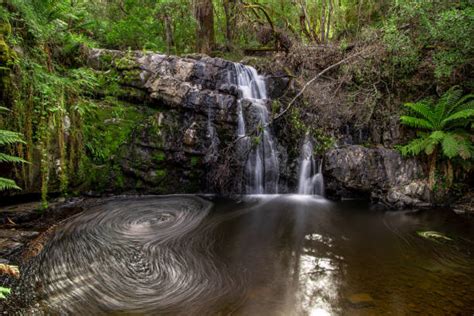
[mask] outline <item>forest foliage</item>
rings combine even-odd
[[[136,115],[114,97],[113,93],[107,98],[97,101],[97,90],[113,90],[113,79],[105,78],[83,66],[82,60],[88,48],[96,47],[126,50],[151,50],[180,55],[195,53],[205,53],[230,59],[240,59],[248,52],[273,51],[286,53],[304,46],[326,46],[337,47],[343,52],[359,42],[375,41],[385,50],[384,69],[390,69],[385,76],[401,82],[415,78],[420,74],[433,82],[427,94],[440,93],[457,83],[463,92],[472,91],[474,12],[472,1],[362,0],[116,0],[5,0],[0,7],[0,93],[3,106],[12,111],[0,119],[0,127],[23,134],[23,142],[2,147],[3,150],[32,163],[13,166],[13,175],[24,189],[32,188],[39,177],[45,201],[51,181],[56,183],[56,191],[65,193],[85,180],[92,165],[105,163],[114,153],[115,148],[101,148],[104,138],[116,139],[114,129],[97,132],[93,122],[107,112],[119,119]],[[58,161],[51,161],[51,156],[59,157]],[[120,139],[127,136],[121,131]]]

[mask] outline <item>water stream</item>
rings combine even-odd
[[[58,227],[54,235],[37,259],[23,267],[20,285],[13,287],[12,311],[19,314],[130,315],[333,315],[471,315],[474,311],[474,224],[446,210],[432,210],[421,212],[374,210],[364,203],[352,201],[333,203],[322,198],[300,195],[266,195],[237,201],[219,199],[212,202],[193,196],[115,198],[102,201]],[[421,231],[435,231],[446,238],[423,238]]]
[[[324,196],[324,180],[322,172],[322,160],[317,161],[314,157],[313,148],[313,144],[307,137],[303,144],[301,154],[300,163],[300,167],[298,179],[298,194],[313,195],[317,195]]]
[[[237,136],[240,138],[239,145],[242,151],[246,152],[247,159],[245,165],[245,193],[250,194],[259,194],[278,193],[279,167],[278,155],[275,142],[274,137],[268,125],[269,121],[269,113],[267,108],[268,102],[265,79],[257,73],[253,67],[235,63],[236,83],[240,91],[240,97],[238,101],[238,119]]]

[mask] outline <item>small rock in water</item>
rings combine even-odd
[[[352,306],[357,308],[370,307],[374,305],[374,301],[373,299],[369,294],[365,293],[359,293],[355,294],[349,295],[347,299]]]

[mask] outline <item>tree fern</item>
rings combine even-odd
[[[442,127],[447,126],[450,124],[447,124],[457,120],[467,120],[471,118],[474,118],[474,109],[465,109],[460,111],[459,111],[452,114],[448,117],[444,118],[441,122],[441,125]],[[465,122],[465,125],[467,125],[467,122]]]
[[[436,103],[429,99],[414,103],[408,103],[404,105],[410,110],[409,115],[400,116],[401,123],[407,126],[421,130],[417,133],[418,137],[407,144],[399,148],[402,155],[419,155],[423,152],[430,157],[430,184],[433,188],[436,165],[437,153],[439,152],[448,159],[452,159],[459,157],[464,160],[472,159],[474,156],[474,146],[472,142],[472,136],[466,129],[472,128],[474,124],[474,95],[470,94],[462,96],[462,90],[454,86],[444,94]]]
[[[408,116],[402,116],[400,119],[403,124],[411,127],[416,128],[431,129],[433,128],[433,124],[425,119],[421,118],[414,117]]]
[[[416,113],[424,119],[432,124],[433,124],[435,118],[433,114],[434,114],[432,110],[431,103],[429,100],[424,100],[426,101],[421,101],[417,103],[406,103],[405,106],[412,110],[412,111]]]
[[[434,110],[434,114],[436,121],[440,123],[447,114],[448,113],[455,108],[462,96],[462,91],[457,87],[453,87],[447,91],[439,100],[436,105]]]

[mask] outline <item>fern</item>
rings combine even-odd
[[[19,157],[8,155],[9,154],[0,153],[0,163],[4,162],[19,163],[27,163],[27,161]]]
[[[21,134],[15,132],[4,130],[0,130],[0,146],[11,145],[17,143],[25,143],[22,138]],[[25,163],[26,161],[19,157],[17,157],[0,152],[0,163]],[[22,189],[17,186],[14,180],[9,179],[0,177],[0,191],[11,189]]]
[[[421,101],[417,103],[406,103],[405,106],[412,110],[414,112],[418,114],[424,119],[431,123],[432,125],[434,122],[434,118],[432,110],[430,101],[428,100],[424,100],[426,101]]]
[[[10,189],[14,189],[21,190],[21,188],[17,186],[14,180],[9,179],[1,177],[0,178],[0,191],[8,190]]]
[[[0,130],[0,146],[9,145],[16,143],[24,143],[21,134],[15,132],[4,130]]]
[[[410,109],[413,115],[405,115],[400,117],[401,123],[407,126],[418,129],[417,133],[418,137],[407,144],[398,148],[403,156],[414,155],[419,155],[423,152],[430,157],[430,170],[429,183],[431,188],[434,188],[435,178],[436,163],[438,152],[450,160],[459,157],[465,161],[474,158],[474,146],[472,142],[473,136],[465,129],[474,127],[474,95],[470,94],[463,97],[460,88],[454,87],[449,90],[435,103],[430,100],[426,100],[415,103],[408,103],[404,105]],[[447,183],[451,183],[452,179]]]
[[[454,113],[448,117],[444,118],[441,123],[441,126],[447,126],[450,124],[447,124],[457,120],[466,120],[470,118],[474,118],[474,109],[465,109]],[[467,124],[467,123],[468,122],[464,123]]]
[[[410,109],[413,115],[405,115],[400,117],[401,123],[407,126],[418,129],[424,130],[430,132],[418,133],[418,138],[399,148],[403,155],[417,155],[423,152],[428,155],[433,154],[440,145],[442,154],[449,159],[459,156],[463,159],[469,159],[474,155],[472,151],[473,145],[470,137],[466,131],[461,129],[473,124],[474,114],[474,95],[470,94],[462,97],[462,92],[458,87],[453,87],[446,92],[436,103],[429,99],[415,103],[408,103],[404,105]]]
[[[400,119],[403,124],[411,127],[418,128],[431,129],[433,128],[433,124],[425,119],[408,116],[402,116]]]

